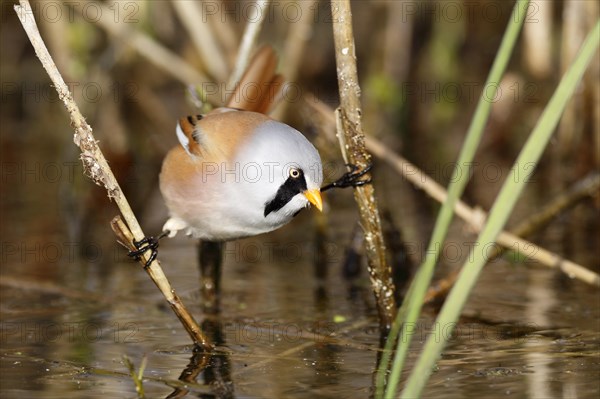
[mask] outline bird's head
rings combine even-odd
[[[320,190],[323,180],[323,175],[321,159],[316,149],[301,133],[287,125],[273,120],[268,120],[257,127],[256,130],[237,157],[242,178],[248,198],[239,198],[242,202],[246,200],[262,204],[262,217],[271,221],[275,224],[282,224],[287,222],[300,211],[311,204],[322,211],[322,203]]]

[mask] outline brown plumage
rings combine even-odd
[[[315,148],[297,131],[268,117],[263,113],[269,111],[280,96],[283,78],[275,73],[277,62],[276,56],[270,47],[262,47],[253,59],[227,104],[229,107],[215,109],[205,116],[195,115],[179,119],[176,131],[181,145],[172,149],[165,158],[160,176],[160,188],[171,216],[163,228],[173,236],[179,229],[200,238],[212,240],[225,240],[257,234],[275,229],[288,222],[301,209],[311,203],[321,209],[319,190],[322,179],[321,161]]]

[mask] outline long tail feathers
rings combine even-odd
[[[264,46],[260,48],[251,61],[235,90],[227,102],[227,107],[263,113],[266,114],[271,111],[275,104],[281,99],[284,82],[284,77],[275,73],[277,67],[278,59],[272,47],[268,46]]]
[[[269,46],[262,46],[251,61],[234,92],[228,100],[226,107],[216,108],[211,113],[231,112],[235,109],[258,112],[266,115],[282,97],[284,82],[283,76],[275,73],[278,61],[274,50]],[[202,115],[193,115],[179,119],[176,131],[178,139],[188,154],[196,156],[203,156],[204,146],[202,131],[196,126],[203,117]]]

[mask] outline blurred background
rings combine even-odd
[[[1,345],[13,354],[3,359],[2,374],[9,394],[24,373],[11,367],[17,361],[30,364],[35,389],[54,385],[40,376],[34,358],[72,360],[54,384],[95,358],[88,354],[97,342],[76,346],[71,341],[49,353],[46,341],[24,339],[19,326],[82,320],[102,323],[134,321],[139,328],[147,328],[135,303],[139,293],[160,301],[153,286],[116,243],[108,222],[119,212],[101,189],[84,176],[68,117],[15,14],[12,1],[2,1],[0,34],[2,98],[0,110],[2,285],[0,313],[5,334]],[[247,22],[257,19],[257,4],[244,1],[66,1],[33,1],[32,7],[43,38],[147,234],[158,234],[167,215],[157,185],[161,162],[168,149],[177,144],[174,128],[177,118],[223,104],[232,89],[227,84]],[[515,2],[511,1],[395,1],[352,1],[365,132],[417,166],[441,185],[448,185],[461,145]],[[595,57],[537,169],[529,176],[512,176],[509,170],[564,72],[600,14],[596,0],[532,1],[520,39],[493,103],[492,113],[474,164],[463,169],[473,175],[463,198],[471,206],[489,210],[505,178],[531,179],[506,229],[524,220],[575,185],[600,173],[600,61]],[[325,215],[305,211],[293,223],[274,233],[228,245],[224,289],[231,294],[223,305],[231,320],[337,320],[336,329],[361,320],[376,326],[366,272],[352,274],[354,291],[338,281],[345,266],[362,260],[349,260],[347,247],[355,238],[356,212],[350,190],[328,193]],[[300,130],[320,149],[328,182],[345,172],[330,117],[339,102],[331,23],[336,16],[326,1],[278,1],[270,3],[256,46],[273,45],[279,56],[279,70],[290,84],[273,115]],[[493,271],[485,271],[471,313],[486,313],[490,319],[506,321],[507,309],[492,305],[509,301],[521,302],[512,319],[549,327],[557,325],[582,328],[598,348],[598,291],[540,266],[523,267],[523,257],[513,256],[494,263]],[[375,157],[374,184],[391,242],[390,263],[408,277],[422,258],[440,205],[387,165]],[[528,239],[567,259],[600,272],[600,199],[597,185],[530,235]],[[161,244],[161,258],[177,289],[197,300],[195,244],[183,236]],[[360,374],[362,394],[368,394],[370,371],[360,371],[366,355],[369,368],[374,364],[374,354],[355,347],[348,361],[357,367],[344,373],[330,353],[321,361],[334,365],[321,373],[342,373],[336,382],[307,377],[308,392],[341,393]],[[476,234],[456,220],[447,244],[453,251],[442,257],[436,278],[443,278],[461,265]],[[132,349],[135,355],[157,349],[154,344],[181,327],[167,314],[158,314],[148,324],[163,326],[166,317],[172,327],[144,337],[152,343],[142,349]],[[122,368],[117,355],[123,347],[110,346],[111,360],[98,360],[99,367]],[[117,318],[114,303],[105,304],[106,295],[129,298]],[[598,392],[585,373],[575,383],[585,393]],[[303,396],[291,377],[291,391],[273,389],[272,395]],[[127,378],[116,376],[116,392],[133,392]],[[377,335],[363,332],[363,344],[377,346]],[[269,395],[250,384],[240,390],[251,395]],[[31,345],[37,348],[31,358],[14,360],[15,353],[31,353]],[[185,333],[178,331],[177,345],[186,342]],[[456,393],[465,393],[468,385],[459,382]],[[503,362],[486,358],[484,367]],[[526,296],[529,290],[540,293],[537,297]],[[560,307],[567,303],[575,315]]]

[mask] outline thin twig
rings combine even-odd
[[[497,239],[497,243],[509,249],[515,250],[519,249],[528,251],[522,253],[531,259],[535,260],[548,267],[559,269],[570,277],[595,286],[600,286],[600,275],[580,265],[565,259],[545,249],[506,231],[502,231]],[[431,177],[404,158],[392,151],[380,141],[372,137],[367,137],[365,143],[367,148],[372,154],[388,163],[393,169],[416,187],[422,190],[440,203],[445,201],[447,194],[446,190]],[[459,199],[455,206],[455,213],[478,232],[485,221],[486,214],[478,207],[470,207]],[[308,99],[307,104],[323,116],[330,125],[336,122],[333,110],[315,97]]]
[[[232,89],[236,87],[248,65],[253,48],[267,14],[267,8],[269,5],[269,0],[260,0],[256,2],[256,12],[257,14],[249,16],[247,24],[237,56],[235,66],[228,82],[227,87]]]
[[[535,244],[503,230],[497,237],[497,243],[509,249],[515,250],[532,259],[552,268],[558,268],[570,277],[575,278],[592,285],[600,286],[600,275],[584,267],[562,257]],[[371,138],[367,138],[367,147],[376,155],[385,160],[412,183],[440,202],[444,201],[447,195],[446,190],[414,165],[391,151],[383,143]],[[480,231],[485,222],[487,215],[481,208],[472,208],[460,200],[456,202],[455,213],[469,224],[476,232]]]
[[[362,129],[360,94],[356,63],[354,38],[352,26],[352,18],[349,0],[331,1],[333,20],[333,26],[338,82],[340,97],[340,106],[336,112],[336,122],[339,142],[345,161],[362,169],[370,165],[371,159],[365,146],[365,136]],[[391,270],[387,262],[380,218],[375,197],[374,187],[370,184],[354,188],[355,199],[358,205],[362,227],[365,233],[365,251],[367,255],[369,274],[377,305],[381,326],[387,328],[391,326],[396,310],[396,305]]]
[[[15,5],[14,8],[35,50],[36,54],[53,83],[70,116],[72,126],[75,131],[74,142],[82,151],[81,158],[83,165],[84,173],[100,186],[106,188],[109,198],[113,199],[117,205],[127,224],[126,226],[121,220],[120,229],[123,233],[122,239],[129,245],[133,239],[140,241],[145,236],[127,200],[124,195],[94,137],[90,125],[86,122],[46,47],[36,24],[31,7],[27,0],[20,0],[20,5]],[[211,349],[209,342],[175,293],[158,263],[155,259],[146,269],[152,279],[163,294],[195,343],[206,349]],[[140,260],[144,265],[149,256],[145,253]]]
[[[595,171],[589,174],[585,177],[578,181],[564,192],[557,196],[549,203],[540,210],[532,215],[512,229],[513,234],[523,237],[531,234],[547,224],[551,220],[566,209],[574,205],[584,198],[597,194],[600,187],[600,172]]]

